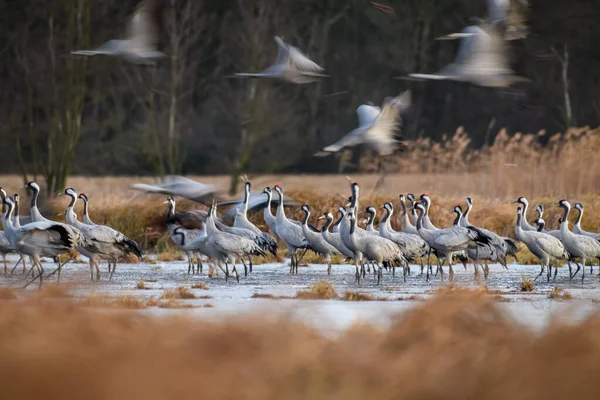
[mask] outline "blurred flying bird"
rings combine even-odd
[[[506,87],[514,83],[528,81],[526,78],[516,76],[508,64],[504,42],[495,28],[490,25],[475,25],[466,27],[461,33],[455,33],[439,38],[448,40],[455,39],[461,39],[457,55],[453,62],[434,74],[423,74],[413,73],[408,76],[415,78],[435,80],[448,80],[470,82],[479,86],[492,87]]]
[[[164,181],[156,184],[147,184],[139,183],[131,186],[131,189],[143,191],[147,193],[155,193],[180,196],[201,204],[207,205],[211,205],[213,197],[217,191],[214,185],[203,184],[184,177],[172,175],[165,177]]]
[[[406,91],[394,98],[389,97],[385,99],[381,108],[377,106],[366,104],[359,106],[356,111],[359,119],[359,127],[353,130],[335,143],[326,147],[320,152],[316,153],[315,156],[323,156],[340,151],[344,148],[358,145],[359,144],[365,144],[373,149],[380,155],[388,155],[394,152],[398,147],[399,142],[395,137],[396,131],[401,123],[401,113],[409,108],[411,100],[411,96],[410,91]]]
[[[502,34],[505,40],[514,40],[523,39],[527,36],[528,32],[527,22],[529,10],[529,4],[528,0],[487,0],[488,14],[489,23],[495,26]]]
[[[323,74],[324,69],[311,60],[298,49],[286,43],[280,37],[275,36],[275,40],[279,48],[275,63],[260,73],[236,73],[237,77],[263,78],[278,79],[293,83],[299,84],[315,82],[328,75]]]
[[[369,4],[374,8],[384,14],[392,16],[395,15],[394,9],[391,6],[371,1],[369,1]]]
[[[144,0],[138,7],[127,27],[125,38],[116,40],[109,40],[99,47],[92,50],[82,50],[74,51],[70,54],[87,56],[102,55],[114,56],[122,58],[127,61],[138,64],[154,64],[155,61],[167,55],[155,49],[159,40],[160,34],[164,32],[164,15],[168,5],[173,6],[174,0]]]

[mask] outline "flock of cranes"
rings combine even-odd
[[[420,262],[423,275],[426,261],[426,280],[434,273],[431,263],[431,254],[439,260],[435,274],[444,279],[443,261],[448,265],[448,271],[451,281],[454,275],[453,264],[458,261],[466,267],[471,259],[476,277],[481,269],[486,279],[489,273],[489,263],[498,263],[508,270],[508,256],[516,258],[518,249],[516,241],[470,223],[469,216],[473,208],[473,201],[468,196],[465,200],[466,208],[455,206],[456,219],[450,228],[437,228],[428,217],[432,199],[424,193],[417,200],[413,194],[399,196],[402,213],[402,230],[397,232],[390,225],[395,206],[389,201],[379,207],[384,211],[377,228],[373,225],[378,211],[371,205],[360,212],[359,202],[359,184],[352,183],[348,203],[336,210],[337,218],[330,211],[318,216],[315,221],[325,220],[320,229],[311,224],[311,207],[307,204],[298,207],[304,213],[300,222],[287,218],[283,190],[278,184],[272,189],[268,186],[260,193],[266,200],[253,208],[263,208],[263,217],[268,228],[286,247],[290,256],[290,273],[296,274],[304,253],[309,250],[324,257],[328,265],[328,275],[332,271],[331,256],[342,256],[354,264],[356,282],[360,283],[373,266],[373,273],[379,283],[386,269],[395,275],[395,268],[402,268],[404,281],[410,273],[410,263]],[[209,212],[192,211],[195,226],[191,229],[176,223],[173,197],[169,197],[169,231],[174,242],[189,254],[204,254],[224,272],[226,278],[233,276],[240,281],[234,263],[241,262],[248,274],[246,259],[250,264],[252,255],[277,254],[277,241],[269,234],[261,231],[246,218],[251,197],[251,184],[246,180],[243,201],[235,209],[234,227],[225,226],[216,216],[217,204],[211,202]],[[600,235],[583,231],[580,226],[584,207],[578,202],[575,207],[579,212],[574,233],[569,230],[567,219],[571,207],[565,199],[557,204],[565,210],[559,231],[544,231],[543,206],[537,206],[538,216],[535,227],[528,224],[526,217],[529,204],[523,196],[514,202],[519,204],[515,234],[540,261],[541,270],[536,279],[547,269],[548,279],[551,278],[551,261],[566,261],[569,266],[569,276],[572,280],[589,259],[600,258]],[[162,186],[151,189],[146,184],[145,191],[175,194],[185,193],[185,197],[191,198],[190,193],[194,193],[193,187],[177,185],[177,191],[172,192]],[[364,229],[357,225],[358,218],[363,212],[369,215]],[[277,195],[277,213],[272,215],[273,190]],[[575,262],[577,269],[574,273],[570,264]],[[194,268],[190,257],[190,269]],[[558,273],[555,265],[554,278]]]
[[[373,268],[373,274],[379,284],[386,269],[394,276],[397,268],[402,268],[404,282],[410,274],[410,264],[419,263],[428,281],[434,273],[431,260],[432,253],[438,259],[435,274],[444,279],[444,261],[451,281],[454,275],[453,265],[459,261],[467,269],[468,261],[472,263],[477,278],[480,268],[487,280],[490,263],[498,263],[508,270],[507,256],[517,257],[517,242],[470,223],[469,218],[474,203],[470,197],[465,198],[466,208],[455,206],[456,217],[451,227],[437,228],[428,216],[433,200],[425,193],[417,199],[412,194],[399,196],[402,212],[402,231],[395,231],[390,223],[395,209],[391,201],[379,206],[383,213],[376,228],[374,223],[378,210],[372,206],[361,209],[359,203],[360,186],[356,183],[351,183],[348,203],[338,207],[335,218],[331,211],[317,217],[316,221],[325,220],[320,229],[311,224],[311,208],[306,203],[297,209],[304,213],[300,222],[287,217],[286,202],[281,185],[266,188],[259,194],[265,202],[257,202],[251,193],[251,182],[245,181],[243,201],[233,202],[234,222],[231,227],[216,215],[219,204],[212,200],[207,210],[177,212],[174,196],[184,192],[191,198],[195,189],[180,186],[168,198],[167,228],[172,241],[188,255],[188,273],[202,273],[201,256],[205,256],[213,266],[223,271],[226,280],[232,276],[239,282],[237,266],[243,264],[245,276],[253,272],[252,256],[277,255],[278,243],[284,243],[290,257],[290,274],[298,274],[301,259],[308,250],[323,256],[328,265],[327,273],[332,274],[332,256],[342,256],[354,265],[357,285]],[[142,252],[135,242],[111,227],[95,224],[89,217],[87,196],[69,188],[59,194],[70,199],[65,211],[66,223],[49,220],[40,213],[37,205],[40,188],[34,181],[25,185],[31,192],[30,223],[18,215],[19,195],[11,197],[0,187],[3,205],[2,220],[4,231],[0,231],[0,249],[4,262],[4,274],[8,272],[6,254],[15,253],[21,255],[11,272],[22,262],[23,273],[32,274],[26,285],[57,273],[59,281],[62,268],[71,258],[73,249],[88,258],[91,279],[100,279],[100,261],[108,261],[109,280],[113,278],[118,260],[129,254],[142,258]],[[542,205],[536,207],[537,217],[534,227],[527,222],[528,200],[521,196],[513,203],[518,203],[515,236],[539,259],[541,270],[536,279],[547,270],[547,280],[552,277],[552,261],[568,263],[570,280],[580,272],[583,283],[586,261],[600,260],[600,234],[582,231],[583,204],[577,203],[574,207],[578,212],[574,230],[570,231],[568,219],[572,207],[566,199],[556,204],[563,209],[559,231],[545,231]],[[263,232],[247,218],[248,209],[262,207],[265,221],[271,232]],[[42,257],[53,259],[58,265],[55,271],[45,276]],[[74,207],[80,198],[83,202],[83,222],[78,220]],[[365,229],[358,226],[359,215],[368,214]],[[273,191],[277,196],[277,212],[272,214]],[[26,258],[30,259],[31,267],[26,269]],[[559,270],[555,263],[554,279]],[[161,193],[170,192],[162,187]],[[573,271],[572,262],[578,268]]]
[[[37,206],[40,188],[36,182],[29,182],[26,186],[31,192],[30,222],[22,224],[18,211],[19,201],[18,193],[10,198],[4,189],[0,187],[0,196],[2,200],[2,222],[4,229],[0,234],[0,250],[4,259],[4,272],[7,273],[6,254],[11,253],[18,253],[21,257],[11,272],[22,262],[25,274],[26,265],[24,256],[28,256],[32,265],[26,276],[33,275],[27,286],[38,279],[41,287],[44,277],[44,269],[41,261],[42,257],[52,258],[57,264],[57,269],[48,276],[58,273],[57,279],[60,280],[61,271],[63,266],[72,259],[72,251],[76,250],[89,259],[91,279],[94,279],[94,267],[96,272],[96,279],[100,279],[99,261],[103,260],[108,262],[109,279],[112,279],[118,260],[130,253],[141,259],[142,253],[136,242],[128,238],[123,234],[109,227],[95,224],[89,218],[87,205],[88,199],[85,194],[78,195],[71,187],[58,195],[65,195],[70,198],[70,202],[65,212],[67,224],[50,220],[43,216]],[[78,221],[74,208],[78,199],[82,199],[84,203],[84,223]],[[68,258],[64,261],[60,260],[62,255]]]
[[[525,38],[527,34],[527,16],[529,12],[528,0],[486,0],[488,12],[485,18],[476,18],[476,24],[464,28],[462,32],[446,35],[438,39],[460,39],[460,45],[454,61],[435,74],[414,73],[401,79],[436,80],[451,80],[489,87],[505,87],[528,79],[516,76],[510,66],[507,42]],[[127,27],[126,36],[122,39],[108,41],[96,49],[71,51],[72,55],[85,56],[105,55],[118,57],[136,64],[154,65],[167,55],[157,49],[162,37],[166,35],[165,24],[166,14],[173,11],[175,0],[145,0],[140,2]],[[363,144],[370,148],[379,156],[386,156],[399,149],[401,143],[396,134],[401,122],[401,114],[407,110],[411,101],[410,91],[406,91],[395,97],[386,97],[381,107],[370,104],[362,104],[356,109],[360,126],[314,155],[322,156],[338,152],[345,148]],[[271,79],[293,84],[304,84],[317,82],[327,77],[325,69],[313,61],[299,49],[283,41],[281,37],[274,36],[279,51],[273,64],[260,72],[238,72],[233,77],[246,78]],[[391,7],[369,2],[377,9],[388,14]]]

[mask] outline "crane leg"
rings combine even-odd
[[[235,275],[235,277],[238,283],[239,283],[239,275],[236,268],[236,264],[234,262],[232,271]]]
[[[485,268],[484,272],[484,276],[485,280],[487,280],[489,275],[489,266],[487,262],[488,261],[484,261]]]
[[[421,275],[423,275],[424,266],[422,257],[420,257],[420,267]]]
[[[245,275],[247,278],[248,274],[248,269],[246,264],[242,256],[241,260],[244,266]]]
[[[97,261],[95,261],[96,277],[97,280],[100,280],[100,273],[99,262]]]
[[[559,263],[558,259],[556,260],[555,261],[555,262],[554,278],[553,278],[555,282],[556,278],[558,270],[558,263]]]
[[[586,259],[585,257],[581,259],[581,263],[583,267],[582,270],[582,283],[584,282],[585,274]]]
[[[377,275],[377,284],[379,285],[383,275],[383,268],[377,263],[378,270]]]
[[[228,264],[229,263],[225,262],[225,272],[226,284],[228,281],[229,275],[229,271]]]
[[[112,270],[109,277],[109,280],[112,280],[112,278],[115,272],[117,263],[116,261],[113,261]]]
[[[6,259],[6,255],[4,254],[2,255],[4,266],[4,274],[6,275],[8,271],[8,269]]]
[[[534,278],[534,282],[535,281],[542,275],[544,271],[544,266],[542,262],[541,266],[541,270],[539,274]]]
[[[249,272],[252,273],[253,271],[253,265],[251,256],[248,256],[249,260]]]
[[[23,255],[19,253],[20,257],[19,259],[10,272],[12,274],[21,262],[23,262],[23,273],[25,273],[25,263],[24,265],[25,260]]]
[[[453,282],[454,274],[454,273],[452,265],[451,256],[448,260],[449,268],[449,272],[450,282]]]
[[[32,263],[31,272],[34,268],[38,267],[37,268],[40,272],[36,275],[32,271],[32,274],[33,278],[29,281],[27,282],[23,288],[26,288],[32,283],[39,278],[40,280],[39,288],[41,288],[43,279],[43,267],[36,262],[34,261],[33,265]]]
[[[574,278],[581,268],[579,264],[578,263],[574,261],[577,267],[577,268],[573,274],[571,278],[571,279]]]
[[[356,282],[358,284],[360,284],[361,273],[360,273],[358,265],[358,261],[359,260],[355,259],[355,263],[356,273],[355,272]]]
[[[331,262],[331,257],[329,254],[326,256],[326,260],[328,264],[327,274],[328,276],[331,275],[331,271],[332,267]]]
[[[406,269],[403,268],[403,281],[406,282],[406,279],[407,273]],[[408,268],[408,261],[406,261],[406,265]]]

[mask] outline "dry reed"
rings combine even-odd
[[[168,398],[189,399],[235,398],[240,400],[267,399],[423,399],[480,399],[484,400],[561,398],[596,399],[600,397],[600,387],[593,383],[600,372],[600,315],[594,314],[575,324],[551,324],[547,329],[535,334],[523,328],[482,293],[461,291],[438,296],[409,310],[388,327],[355,326],[333,337],[324,335],[314,328],[284,319],[269,319],[253,316],[198,322],[197,318],[171,317],[153,318],[135,313],[114,312],[100,313],[74,305],[54,302],[29,305],[16,301],[4,303],[0,310],[0,381],[3,397],[12,399],[69,398],[103,399],[118,398],[151,400]]]
[[[298,291],[296,294],[296,298],[305,300],[324,299],[331,299],[339,297],[332,284],[326,281],[318,281],[310,286],[308,291]]]

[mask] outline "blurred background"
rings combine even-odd
[[[312,154],[357,126],[356,107],[369,101],[379,105],[384,98],[411,88],[414,102],[404,120],[402,136],[410,143],[446,143],[461,126],[460,151],[478,151],[491,146],[502,128],[505,142],[517,132],[534,133],[544,130],[548,135],[536,135],[536,146],[543,147],[552,135],[573,128],[600,125],[600,50],[598,46],[600,1],[531,1],[530,35],[524,40],[510,42],[513,69],[532,82],[501,90],[450,82],[419,82],[397,79],[412,72],[434,72],[454,59],[458,42],[434,40],[471,24],[473,16],[485,16],[486,6],[483,0],[392,0],[381,3],[393,7],[393,16],[382,13],[365,0],[178,0],[161,47],[169,56],[152,69],[109,57],[79,58],[68,55],[73,49],[96,47],[108,39],[121,36],[138,0],[6,0],[0,3],[0,80],[0,170],[4,173],[45,179],[51,192],[63,188],[68,175],[161,175],[168,174],[229,175],[234,178],[243,173],[272,174],[372,172],[367,152],[359,147],[327,158],[315,158]],[[279,35],[325,68],[331,77],[315,84],[295,85],[227,78],[239,71],[260,71],[271,63],[278,50],[272,36]],[[430,169],[429,165],[395,163],[397,172]]]

